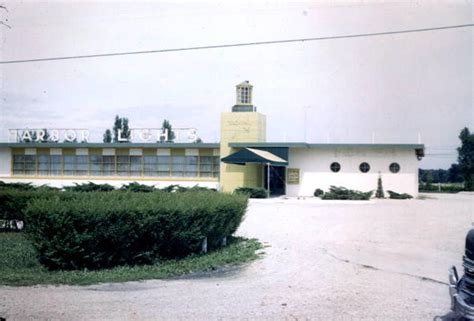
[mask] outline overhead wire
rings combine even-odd
[[[268,45],[288,43],[318,41],[368,37],[381,36],[432,31],[473,27],[474,24],[461,24],[459,25],[454,25],[437,27],[391,31],[343,35],[304,38],[277,40],[250,42],[212,45],[188,47],[164,49],[137,51],[118,52],[112,53],[105,53],[82,55],[66,56],[42,58],[24,59],[0,61],[0,64],[11,64],[54,61],[80,59],[133,55],[152,54],[184,51],[203,50],[225,48]]]

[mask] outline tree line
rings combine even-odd
[[[464,183],[464,190],[469,191],[474,191],[474,133],[470,133],[469,129],[466,127],[461,130],[459,137],[461,142],[461,146],[457,148],[458,156],[457,163],[453,163],[448,170],[442,169],[419,169],[419,179],[421,183],[429,184],[436,183]]]

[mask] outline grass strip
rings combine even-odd
[[[226,247],[205,254],[191,255],[179,260],[166,260],[152,265],[130,266],[122,266],[110,269],[98,270],[63,271],[49,271],[38,263],[35,250],[31,244],[22,233],[0,233],[0,285],[19,286],[27,286],[45,284],[86,285],[109,282],[117,282],[136,281],[154,279],[162,279],[197,272],[211,271],[225,266],[241,264],[254,260],[261,256],[256,252],[264,247],[255,239],[231,238]]]

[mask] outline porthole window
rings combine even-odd
[[[330,166],[331,171],[337,173],[335,172],[339,172],[341,168],[341,165],[337,162],[333,162]]]
[[[359,168],[361,172],[365,173],[369,172],[370,168],[370,165],[368,163],[364,162],[360,164]]]
[[[394,173],[398,173],[400,170],[400,166],[399,164],[394,162],[395,163],[391,163],[389,167],[390,172]]]

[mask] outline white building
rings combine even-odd
[[[118,186],[134,181],[159,187],[175,184],[190,186],[198,185],[230,192],[241,186],[270,188],[271,195],[311,196],[317,188],[328,190],[331,185],[363,191],[376,190],[378,176],[382,177],[384,189],[416,196],[418,192],[418,162],[424,155],[424,146],[420,144],[319,144],[297,143],[266,143],[266,117],[256,111],[252,103],[252,85],[245,81],[237,86],[236,105],[232,107],[232,112],[223,113],[221,119],[221,144],[191,143],[86,143],[64,142],[0,142],[0,180],[6,182],[31,182],[36,185],[64,186],[84,182],[106,183]]]

